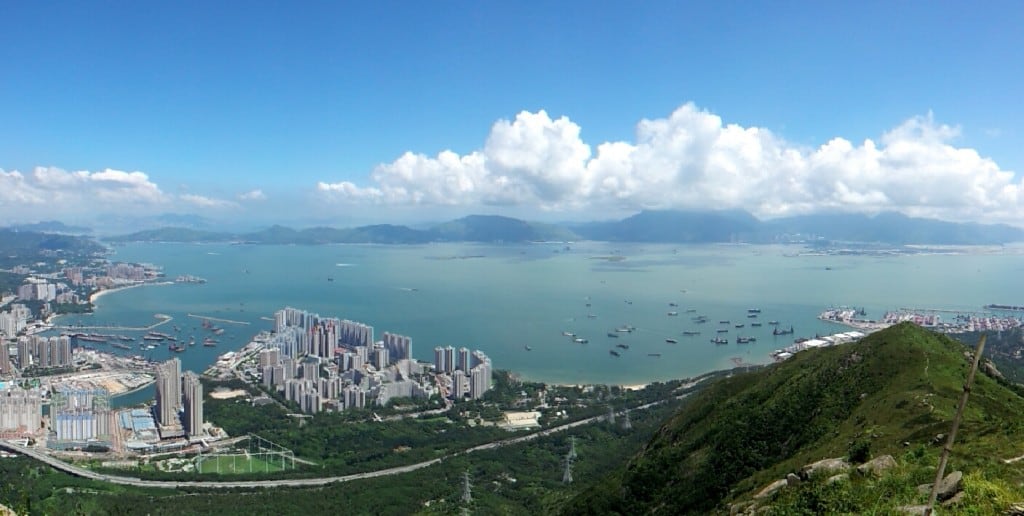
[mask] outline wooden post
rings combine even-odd
[[[982,334],[975,352],[973,363],[963,388],[963,393],[953,423],[952,428],[941,453],[939,465],[930,495],[928,503],[924,512],[924,516],[930,516],[937,498],[939,486],[943,478],[949,455],[955,440],[957,431],[964,411],[978,366],[983,353],[987,335]]]

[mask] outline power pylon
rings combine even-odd
[[[462,502],[468,504],[472,502],[471,485],[469,477],[469,473],[467,470],[463,475],[463,483],[462,498]]]

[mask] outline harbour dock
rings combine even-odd
[[[246,325],[250,325],[250,322],[233,320],[228,319],[201,315],[189,313],[186,315],[189,317],[203,320],[219,322],[231,324]]]

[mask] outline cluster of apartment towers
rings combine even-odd
[[[190,371],[182,372],[179,358],[173,358],[158,365],[156,369],[156,400],[154,414],[161,439],[180,437],[199,438],[203,437],[203,388],[198,375]]]
[[[18,336],[16,343],[16,351],[14,356],[11,355],[9,345],[0,338],[0,375],[8,376],[14,372],[12,358],[16,361],[19,369],[23,371],[31,367],[42,368],[66,367],[72,364],[72,344],[70,336],[56,336],[46,337],[35,335],[29,336]]]
[[[314,413],[326,410],[339,411],[376,404],[384,405],[394,397],[424,398],[432,396],[437,390],[429,374],[431,364],[422,364],[412,358],[412,338],[385,332],[381,341],[374,340],[374,327],[358,322],[326,317],[289,307],[275,312],[273,333],[259,356],[259,373],[264,386],[282,392],[287,400],[296,402],[304,413]],[[445,392],[455,400],[480,397],[490,388],[491,360],[480,351],[460,350],[460,360],[456,364],[454,347],[449,354],[441,348],[435,349],[435,356],[452,357],[448,362],[435,361],[434,370]]]

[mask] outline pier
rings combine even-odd
[[[157,314],[155,317],[161,320],[148,326],[142,327],[133,327],[113,325],[92,325],[88,326],[80,325],[55,325],[52,329],[63,330],[104,330],[127,331],[149,331],[157,328],[172,321],[173,317],[163,314]]]
[[[201,315],[189,313],[186,316],[203,320],[213,321],[231,324],[246,325],[250,325],[250,322],[232,320],[228,319]]]

